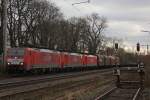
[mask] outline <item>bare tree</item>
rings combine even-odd
[[[84,24],[86,24],[83,22],[86,22],[84,18],[81,18],[73,17],[71,18],[70,19],[61,21],[59,31],[61,31],[57,34],[59,34],[58,41],[59,39],[58,43],[58,47],[61,49],[67,50],[68,51],[77,52],[81,51],[81,48],[80,47],[82,38],[81,35],[85,32],[83,31],[85,26]]]
[[[104,38],[104,33],[103,33],[105,29],[107,26],[106,22],[107,22],[105,17],[101,17],[97,14],[96,13],[92,14],[93,15],[87,17],[87,21],[86,32],[83,38],[84,38],[84,41],[86,41],[86,46],[87,44],[90,53],[96,53],[99,48],[102,47],[102,43]]]
[[[57,45],[57,49],[61,49],[74,52],[82,51],[86,48],[88,48],[89,52],[92,53],[96,53],[99,49],[103,47],[104,35],[103,33],[107,25],[106,24],[106,18],[102,17],[95,13],[90,16],[82,18],[74,17],[71,18],[67,20],[64,19],[63,15],[55,4],[50,2],[46,0],[9,0],[8,15],[9,15],[8,20],[8,25],[7,25],[9,33],[9,38],[11,47],[21,46],[25,46],[30,47],[28,46],[37,47],[42,46],[50,49],[54,49]]]
[[[69,34],[70,32],[70,41],[69,39],[70,43],[70,47],[71,49],[69,50],[74,51],[78,51],[79,47],[78,49],[78,45],[81,39],[82,39],[81,36],[83,34],[84,26],[84,19],[83,18],[79,18],[71,17],[73,18],[69,19],[69,23],[70,29]]]
[[[11,47],[19,46],[23,46],[25,42],[26,38],[28,38],[25,31],[26,30],[25,27],[24,20],[23,16],[28,16],[26,15],[27,13],[28,6],[31,1],[32,0],[9,0],[8,13],[9,17],[8,15],[8,27],[9,35],[10,43]]]
[[[10,42],[11,47],[20,46],[27,46],[31,45],[38,46],[40,45],[49,47],[52,45],[48,44],[48,43],[53,40],[50,38],[54,38],[54,36],[51,36],[55,34],[54,30],[57,30],[52,27],[54,26],[56,27],[57,21],[63,19],[62,13],[60,12],[58,7],[57,7],[52,3],[47,2],[49,1],[43,0],[39,1],[35,0],[9,0],[9,9],[8,7],[9,21],[8,26]]]

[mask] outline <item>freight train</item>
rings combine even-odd
[[[7,52],[6,61],[8,70],[19,70],[28,71],[41,69],[48,70],[52,70],[57,69],[62,70],[60,69],[65,69],[72,68],[70,69],[82,68],[80,69],[89,68],[93,68],[95,67],[100,68],[108,66],[114,66],[116,63],[119,64],[119,59],[113,56],[99,55],[95,55],[83,54],[75,53],[63,52],[51,50],[46,49],[28,48],[8,48]]]

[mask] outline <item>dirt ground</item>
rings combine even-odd
[[[147,64],[147,66],[145,66],[145,83],[144,81],[145,88],[143,92],[143,94],[141,100],[150,100],[150,64]]]
[[[146,66],[145,69],[145,86],[148,88],[150,88],[150,66]]]

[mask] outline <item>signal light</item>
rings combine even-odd
[[[140,45],[141,44],[137,43],[137,49],[138,53],[140,50]]]
[[[117,51],[118,47],[118,43],[115,43],[115,48]]]

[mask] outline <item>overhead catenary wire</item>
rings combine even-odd
[[[76,4],[77,5],[88,3],[86,4],[91,3],[91,0],[87,0],[87,1],[78,2],[74,3],[72,3],[72,5],[74,8]],[[65,0],[65,1],[66,1],[67,0]]]
[[[64,0],[68,5],[72,5],[72,8],[80,12],[81,13],[82,13],[81,10],[71,4],[66,1],[68,0]]]
[[[75,3],[71,4],[73,5],[86,3],[90,3],[90,0],[81,2]]]
[[[77,11],[77,13],[81,14],[79,15],[83,15],[83,14],[87,16],[87,14],[85,14],[85,11],[83,11],[82,7],[81,10],[78,6],[77,8],[78,5],[85,3],[91,3],[91,0],[81,0],[83,1],[80,0],[81,2],[78,1],[78,2],[75,0],[74,1],[72,0],[63,0],[64,2],[75,10]],[[50,0],[56,3],[57,0]],[[78,3],[73,2],[75,1]],[[85,5],[84,6],[85,8]],[[77,5],[77,6],[76,6],[76,5]]]
[[[85,12],[78,8],[76,5],[79,5],[85,3],[90,3],[92,1],[90,0],[89,0],[81,2],[73,3],[72,1],[72,3],[67,0],[64,0],[67,4],[72,6],[72,8],[78,11],[78,13],[82,14],[82,16]]]
[[[81,11],[77,8],[73,6],[72,7],[72,3],[69,3],[68,0],[62,0],[68,5],[69,5],[74,9],[80,12]],[[57,3],[57,0],[50,0],[53,2]]]

